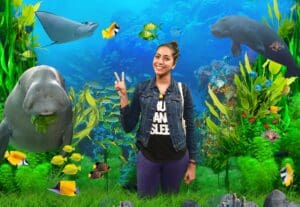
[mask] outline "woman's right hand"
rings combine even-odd
[[[126,106],[128,103],[127,88],[126,90],[125,77],[124,72],[121,73],[121,80],[120,78],[117,73],[118,72],[114,72],[114,74],[116,78],[115,84],[115,88],[117,91],[120,98],[120,101],[121,107]]]

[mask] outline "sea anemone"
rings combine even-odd
[[[268,139],[273,142],[274,141],[279,138],[279,134],[278,133],[271,130],[268,130],[263,133],[263,137],[267,138]]]

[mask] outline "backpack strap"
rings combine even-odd
[[[183,94],[182,83],[180,82],[178,82],[178,86],[180,93],[182,101],[182,106],[184,109],[184,98]]]
[[[182,125],[185,133],[186,135],[186,126],[185,121],[183,117],[184,109],[184,98],[183,94],[182,83],[180,82],[178,82],[178,89],[179,89],[182,101]]]

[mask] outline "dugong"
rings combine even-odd
[[[267,58],[284,65],[288,68],[286,75],[287,77],[294,76],[298,76],[300,73],[300,68],[297,67],[287,45],[285,43],[276,33],[276,32],[261,23],[244,16],[225,16],[219,20],[211,27],[211,31],[214,36],[219,37],[227,37],[231,38],[233,42],[231,50],[234,56],[239,55],[241,51],[240,44],[245,44],[254,50]]]
[[[30,68],[23,73],[5,101],[3,115],[3,119],[0,125],[0,160],[2,159],[7,147],[9,143],[22,150],[37,152],[44,152],[54,150],[64,145],[70,144],[72,139],[72,109],[71,102],[65,90],[64,79],[57,70],[52,67],[45,65],[41,65]]]

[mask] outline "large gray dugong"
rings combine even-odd
[[[3,115],[3,119],[0,125],[0,160],[2,159],[9,143],[20,149],[35,152],[44,152],[54,150],[60,147],[71,143],[72,135],[72,108],[70,100],[65,90],[64,80],[57,70],[52,67],[45,65],[42,65],[30,68],[23,73],[6,100]],[[52,121],[45,125],[48,117],[52,117]],[[44,126],[44,131],[38,130],[39,125]],[[33,122],[34,118],[39,121]]]
[[[286,75],[287,77],[292,76],[298,76],[300,73],[300,68],[297,67],[287,45],[285,43],[275,32],[267,26],[244,16],[225,16],[219,20],[211,27],[211,31],[215,37],[230,37],[233,41],[231,50],[234,56],[239,55],[241,51],[240,44],[245,44],[251,48],[265,57],[284,65],[288,68]]]

